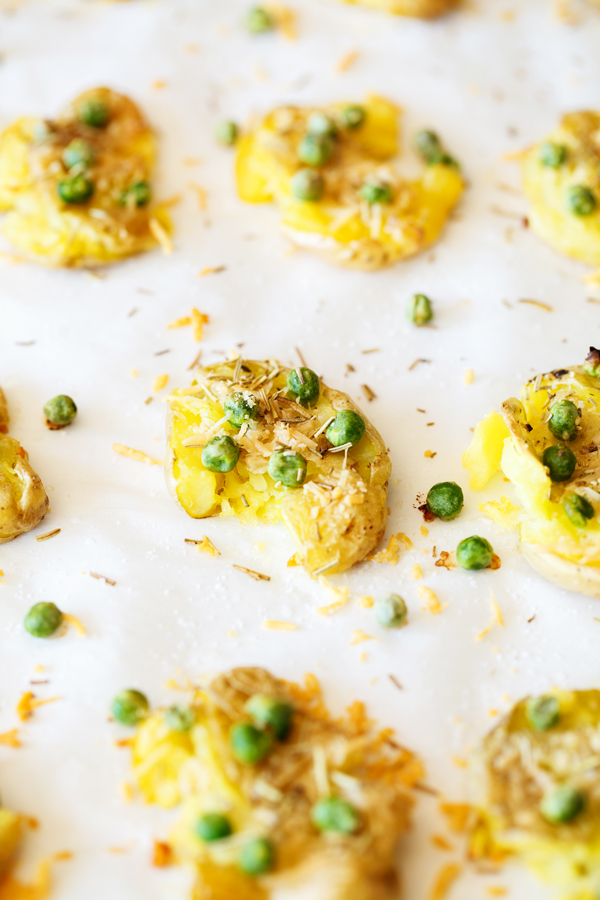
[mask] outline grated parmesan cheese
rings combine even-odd
[[[133,449],[119,443],[113,443],[113,449],[117,454],[128,457],[132,459],[152,465],[158,465],[162,466],[164,463],[151,457],[145,453],[141,451]]]
[[[85,628],[81,622],[78,618],[72,615],[67,613],[63,613],[63,620],[75,630],[80,637],[85,637],[87,633]]]
[[[460,874],[462,868],[458,864],[452,863],[448,863],[439,870],[432,886],[429,896],[429,900],[443,900],[448,894],[452,886]]]
[[[378,641],[379,639],[369,635],[362,631],[363,630],[357,629],[359,630],[353,630],[352,634],[353,634],[352,640],[350,642],[350,646],[352,646],[366,641],[373,640]]]
[[[299,627],[295,624],[281,621],[273,620],[264,620],[263,627],[268,630],[272,630],[295,631]]]
[[[447,604],[442,605],[434,591],[424,585],[420,585],[418,588],[419,595],[426,605],[421,608],[428,611],[433,615],[438,615],[441,611],[447,607]]]
[[[157,376],[154,380],[153,385],[153,389],[154,393],[158,393],[167,385],[169,378],[168,374],[162,374]]]

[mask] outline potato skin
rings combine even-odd
[[[348,396],[342,392],[330,388],[321,382],[321,395],[316,409],[331,409],[334,413],[342,409],[351,409],[362,415],[366,424],[366,433],[361,443],[350,451],[346,466],[343,453],[326,454],[323,462],[315,463],[319,477],[313,480],[309,478],[302,489],[288,491],[275,502],[265,493],[263,502],[273,509],[267,519],[260,515],[258,521],[284,521],[296,544],[296,559],[312,575],[324,569],[329,574],[343,572],[370,554],[384,536],[387,520],[387,494],[391,464],[383,438]],[[191,514],[182,504],[176,471],[180,461],[174,446],[173,428],[174,418],[173,405],[169,402],[167,416],[167,453],[165,463],[165,476],[168,490],[177,504]],[[218,479],[224,478],[202,470],[210,484],[206,488],[199,484],[198,493],[207,498],[202,504],[202,517],[222,514],[219,507]],[[270,368],[268,362],[251,362],[250,366]],[[282,381],[291,370],[280,366]],[[251,506],[255,496],[249,488],[247,492]],[[219,367],[212,366],[202,371],[209,373]],[[314,482],[327,482],[322,488]]]
[[[588,565],[582,565],[568,560],[555,553],[545,550],[534,544],[522,543],[521,548],[523,554],[533,567],[546,579],[553,582],[562,588],[600,599],[600,568]]]
[[[0,434],[8,434],[9,416],[8,407],[5,395],[1,387],[0,388]]]
[[[28,455],[16,440],[8,436],[0,436],[0,543],[8,542],[37,526],[44,517],[48,509],[49,501],[40,478],[30,465]]]
[[[322,386],[322,392],[335,410],[351,409],[361,414],[367,425],[367,433],[375,449],[375,455],[370,465],[370,479],[363,503],[349,509],[345,504],[343,495],[335,505],[328,498],[326,508],[319,507],[319,515],[311,517],[311,510],[316,509],[314,500],[304,492],[290,492],[284,498],[281,508],[284,521],[297,544],[297,558],[311,575],[339,555],[339,564],[328,570],[328,574],[340,573],[366,558],[375,548],[384,536],[387,522],[387,496],[389,479],[391,474],[391,462],[383,439],[364,414],[347,395],[337,390]],[[343,469],[343,453],[328,457],[343,488],[344,493],[357,487],[360,476],[355,470]],[[315,534],[315,524],[320,525],[321,541],[317,540]]]
[[[126,207],[118,201],[125,188],[136,182],[150,182],[156,156],[156,139],[137,106],[126,96],[106,88],[95,88],[77,97],[56,120],[48,122],[31,118],[22,118],[7,128],[0,138],[0,210],[7,211],[3,226],[4,234],[13,245],[33,261],[52,267],[94,267],[116,261],[157,246],[155,221],[168,234],[171,228],[167,210],[159,206]],[[82,138],[94,148],[95,158],[86,174],[96,186],[91,199],[81,204],[65,204],[58,197],[58,183],[68,175],[62,160],[63,149],[75,138]],[[107,104],[111,117],[105,128],[93,128],[82,123],[77,116],[77,106],[84,100],[98,100]]]

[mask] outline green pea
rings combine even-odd
[[[545,819],[552,824],[561,824],[569,822],[576,818],[583,810],[585,806],[585,796],[577,789],[568,785],[561,785],[551,790],[544,795],[540,805],[540,812]]]
[[[294,450],[276,450],[270,457],[268,464],[268,473],[275,482],[279,482],[284,486],[288,488],[296,488],[301,486],[305,480],[307,471],[307,465],[306,461],[302,455]]]
[[[245,22],[247,30],[254,34],[264,33],[274,28],[274,21],[270,14],[262,7],[252,7],[247,13]]]
[[[567,155],[567,146],[548,141],[541,144],[539,150],[539,155],[540,161],[544,166],[552,168],[559,168],[565,162]]]
[[[24,626],[27,632],[35,637],[42,638],[47,638],[52,636],[58,629],[63,621],[63,615],[59,608],[52,602],[38,602],[30,608],[24,619]]]
[[[417,151],[428,165],[446,165],[458,169],[460,168],[458,162],[444,150],[443,146],[437,134],[429,130],[423,130],[418,132],[415,138],[415,146]]]
[[[577,435],[577,429],[576,424],[580,416],[579,410],[575,404],[569,400],[561,400],[553,404],[551,408],[551,416],[548,422],[548,427],[553,435],[564,441],[572,441]]]
[[[69,425],[75,418],[77,414],[77,407],[74,401],[68,395],[58,395],[46,403],[42,409],[48,421],[53,425],[61,427]]]
[[[430,322],[433,318],[433,311],[431,301],[426,295],[420,294],[415,294],[410,299],[407,306],[407,317],[412,323],[420,327]]]
[[[65,147],[62,157],[65,165],[69,170],[76,166],[87,167],[91,165],[95,158],[95,152],[93,147],[86,141],[79,138],[75,138]]]
[[[220,143],[226,146],[233,146],[237,140],[239,133],[238,125],[234,121],[228,120],[223,120],[217,127],[215,131],[215,136]]]
[[[102,128],[107,125],[110,116],[108,106],[104,101],[97,99],[89,99],[81,102],[78,108],[78,118],[85,124],[91,127],[98,128]]]
[[[556,726],[560,720],[560,709],[558,699],[550,695],[545,696],[532,697],[527,700],[526,707],[526,716],[529,723],[535,731],[546,731]]]
[[[298,148],[298,157],[302,163],[309,166],[318,167],[325,165],[332,156],[334,148],[334,142],[329,135],[314,134],[308,133],[302,139]]]
[[[291,186],[292,192],[297,199],[308,202],[316,202],[322,197],[324,190],[324,181],[322,175],[310,168],[301,168],[291,177]]]
[[[594,212],[597,206],[597,202],[595,196],[588,187],[580,185],[574,185],[568,188],[566,196],[566,202],[568,210],[575,215],[582,217],[588,216]]]
[[[594,519],[594,509],[591,503],[584,497],[576,493],[568,493],[563,499],[563,508],[569,520],[575,527],[582,528],[586,527],[589,520]]]
[[[360,818],[356,809],[347,801],[339,797],[332,796],[319,800],[311,809],[311,820],[318,830],[324,832],[335,832],[345,834],[351,834],[357,831],[360,823]]]
[[[270,728],[278,740],[284,740],[287,736],[291,726],[293,715],[293,707],[288,701],[262,694],[257,694],[250,698],[246,705],[246,710],[257,725],[263,728]]]
[[[542,459],[543,465],[548,468],[550,477],[553,482],[564,482],[569,480],[572,476],[575,470],[577,461],[573,452],[567,447],[562,444],[556,444],[546,448],[543,454]]]
[[[196,836],[206,843],[217,841],[229,837],[232,833],[232,827],[230,822],[227,817],[219,813],[206,813],[199,817],[195,824],[194,829]]]
[[[78,175],[59,181],[57,190],[60,199],[66,203],[73,204],[80,204],[85,202],[90,199],[94,192],[94,185],[89,179],[82,175]]]
[[[307,130],[309,134],[327,136],[331,138],[335,138],[337,131],[337,127],[335,122],[330,116],[321,111],[317,111],[310,114],[307,123]]]
[[[600,377],[600,350],[593,347],[590,347],[589,353],[584,361],[583,368],[586,373],[592,377],[596,378]]]
[[[147,697],[142,693],[134,689],[126,689],[117,694],[113,700],[111,708],[113,717],[119,723],[127,726],[134,727],[144,720],[148,714],[149,710],[149,703]]]
[[[349,105],[342,108],[341,114],[344,125],[349,129],[355,129],[359,127],[364,123],[366,116],[366,112],[364,107],[356,105]]]
[[[230,737],[230,743],[232,752],[235,759],[242,764],[253,765],[258,763],[265,758],[272,749],[273,739],[268,731],[260,729],[250,723],[237,723],[231,728]]]
[[[273,843],[266,838],[256,838],[247,842],[242,848],[239,854],[238,861],[238,866],[243,873],[249,876],[259,876],[270,870],[273,866],[275,858],[275,849]]]
[[[202,451],[201,458],[203,466],[209,471],[221,473],[227,473],[232,471],[235,467],[238,461],[240,453],[240,449],[230,436],[226,435],[212,437],[205,446]]]
[[[471,536],[461,541],[457,548],[456,555],[458,564],[463,568],[467,570],[478,570],[486,568],[491,564],[494,554],[492,546],[486,539],[479,536]]]
[[[430,512],[434,515],[444,520],[449,520],[458,516],[462,509],[464,504],[464,495],[460,486],[454,482],[443,482],[435,484],[429,491],[426,500],[426,504]]]
[[[141,207],[147,205],[151,198],[151,190],[150,185],[146,182],[136,182],[131,185],[121,193],[119,200],[120,205],[128,207]]]
[[[334,447],[342,446],[346,444],[350,444],[354,446],[360,442],[366,431],[366,425],[365,421],[360,414],[351,409],[342,409],[336,416],[326,429],[326,437]]]
[[[224,402],[224,411],[230,424],[234,427],[240,428],[244,423],[253,421],[257,419],[259,414],[259,405],[255,395],[248,391],[234,392],[228,395]]]
[[[165,722],[168,728],[174,731],[185,733],[191,730],[195,722],[195,714],[192,708],[182,705],[174,705],[166,710],[165,715]]]
[[[287,387],[290,392],[294,394],[300,404],[309,406],[314,404],[318,399],[320,392],[320,380],[316,373],[312,370],[306,367],[300,367],[291,371],[287,377]]]
[[[420,156],[427,162],[431,162],[433,158],[439,157],[443,151],[441,142],[437,134],[430,130],[420,130],[415,136],[415,147]]]
[[[370,205],[379,204],[390,204],[393,199],[393,195],[391,187],[385,184],[372,181],[367,181],[360,186],[359,191],[360,196]]]
[[[376,620],[381,627],[388,629],[400,628],[406,624],[408,615],[408,611],[405,602],[399,595],[393,594],[387,594],[377,599],[374,605],[374,611]]]

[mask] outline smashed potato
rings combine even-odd
[[[457,7],[461,0],[346,0],[346,2],[365,6],[385,12],[397,15],[422,18],[434,18],[446,14]]]
[[[10,419],[9,416],[8,407],[5,395],[1,387],[0,388],[0,434],[6,434],[8,431],[8,427]]]
[[[7,239],[34,261],[50,266],[87,267],[107,264],[168,242],[169,218],[164,208],[152,204],[150,183],[156,155],[156,140],[149,126],[136,106],[129,98],[106,88],[96,88],[77,97],[56,120],[22,118],[6,129],[0,140],[0,211],[7,211],[2,229]]]
[[[316,375],[306,368],[291,370],[274,361],[247,361],[240,358],[198,369],[193,387],[174,391],[168,399],[166,480],[173,499],[192,517],[236,516],[246,525],[284,521],[297,545],[297,559],[311,575],[342,572],[366,557],[384,536],[387,518],[387,488],[392,466],[382,438],[347,396],[320,383]],[[341,411],[347,411],[361,426],[363,434],[356,443],[335,444],[333,428]],[[300,372],[317,380],[318,397],[309,405],[302,405],[288,386]],[[233,454],[234,467],[224,472],[206,467],[206,453],[216,445]],[[233,419],[227,405],[240,396],[249,411],[247,420]],[[290,485],[285,483],[289,466],[297,466]],[[273,466],[283,465],[283,482]]]
[[[0,434],[0,543],[8,542],[37,526],[44,517],[48,509],[49,502],[40,478],[31,467],[27,453],[15,438]]]
[[[516,855],[552,886],[578,892],[578,900],[597,897],[600,886],[600,781],[598,777],[598,749],[600,745],[600,690],[565,691],[554,690],[542,697],[530,697],[519,702],[485,739],[474,766],[476,799],[479,817],[471,838],[471,855],[477,860],[488,858],[497,861],[508,855]]]
[[[7,809],[0,807],[0,883],[7,873],[17,853],[21,840],[22,826],[21,817],[15,813]]]
[[[535,145],[524,154],[522,163],[524,187],[531,204],[530,221],[533,228],[541,237],[559,251],[595,266],[600,264],[600,112],[586,111],[565,115],[557,129],[544,141]]]
[[[501,415],[493,412],[477,426],[471,445],[462,460],[471,477],[471,486],[480,490],[499,467],[512,483],[521,507],[516,507],[508,498],[485,504],[485,509],[502,527],[519,527],[522,552],[541,574],[565,588],[600,598],[600,461],[598,439],[600,422],[600,369],[594,369],[594,359],[600,355],[593,348],[585,364],[536,376],[523,386],[520,400],[513,398],[503,403]]]
[[[391,162],[398,152],[398,107],[381,97],[369,96],[363,105],[338,104],[323,108],[280,107],[269,114],[238,142],[236,169],[238,192],[243,201],[257,203],[275,201],[282,211],[282,230],[298,246],[313,250],[334,263],[363,270],[374,270],[416,254],[436,240],[463,190],[463,181],[454,160],[442,152],[432,154],[420,178],[411,182],[401,176]]]
[[[303,900],[394,900],[398,895],[395,853],[399,839],[408,829],[412,801],[410,788],[423,777],[422,766],[411,752],[393,742],[391,729],[375,733],[361,703],[354,703],[340,721],[329,717],[315,676],[307,676],[305,688],[277,680],[262,668],[239,668],[215,678],[207,688],[195,690],[190,705],[155,711],[138,727],[132,746],[133,773],[145,801],[167,807],[180,806],[180,817],[167,845],[176,861],[192,863],[196,871],[195,900]],[[256,749],[250,760],[248,747]]]

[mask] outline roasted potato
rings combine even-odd
[[[501,527],[519,527],[521,548],[525,556],[541,574],[563,587],[600,598],[600,490],[599,486],[600,464],[597,436],[600,429],[600,378],[590,373],[590,362],[538,376],[524,384],[520,400],[513,398],[503,403],[501,414],[492,413],[477,426],[471,445],[463,457],[463,464],[470,474],[470,486],[480,490],[499,467],[512,483],[522,507],[516,507],[509,499],[485,504],[484,509]],[[547,447],[564,444],[576,457],[576,466],[571,476],[563,481],[553,481],[542,457]],[[552,430],[551,408],[564,401],[572,403],[577,422],[572,435],[562,442]],[[575,522],[568,508],[574,499],[588,511]]]
[[[0,140],[0,211],[7,211],[2,231],[10,241],[30,259],[49,266],[88,267],[107,264],[168,242],[170,223],[165,209],[152,204],[150,183],[156,155],[156,140],[149,126],[136,106],[129,98],[106,88],[96,88],[77,97],[56,120],[22,118],[6,129]]]
[[[463,190],[463,182],[457,167],[447,154],[438,154],[435,161],[427,165],[419,179],[410,182],[399,174],[391,162],[398,152],[398,107],[381,97],[369,96],[363,105],[339,104],[324,108],[281,107],[273,111],[238,141],[236,173],[239,196],[247,202],[259,203],[273,201],[282,209],[282,230],[298,246],[313,250],[333,262],[356,269],[375,270],[417,253],[437,239],[448,216]],[[314,150],[314,145],[306,147],[307,133],[320,124],[322,130],[329,122],[331,134],[317,134],[317,153],[332,154],[321,164],[302,165],[301,157]]]
[[[600,265],[600,112],[585,111],[565,115],[557,129],[544,141],[533,146],[523,156],[522,166],[524,189],[531,203],[529,219],[534,230],[556,249],[594,266]]]
[[[397,15],[422,18],[434,18],[445,14],[456,8],[461,0],[346,0],[346,2],[366,6],[370,8]]]
[[[37,526],[44,517],[48,509],[49,502],[40,478],[31,467],[27,453],[14,438],[0,434],[0,543],[8,542]]]
[[[194,900],[304,900],[394,900],[399,895],[395,853],[399,839],[408,828],[412,803],[410,788],[423,777],[421,763],[407,750],[394,742],[389,731],[374,732],[361,704],[355,702],[342,720],[333,720],[327,713],[317,680],[308,675],[306,688],[280,681],[260,668],[239,668],[215,678],[205,689],[195,690],[191,703],[175,713],[162,709],[150,715],[138,728],[132,746],[133,774],[145,801],[167,807],[180,806],[179,820],[168,841],[176,860],[194,864],[197,875]],[[352,827],[336,833],[321,830],[313,823],[317,802],[333,795],[348,804]],[[244,847],[255,838],[265,838],[274,849],[274,862],[267,870],[248,878],[239,862]],[[265,742],[262,758],[251,765],[235,752],[234,730],[242,723],[259,725],[259,740]],[[231,834],[218,840],[202,840],[197,832],[200,816],[217,812],[226,817]],[[278,731],[276,720],[257,718],[255,699],[260,698],[258,711],[273,700],[288,711],[288,726]],[[173,728],[185,717],[184,731]]]
[[[0,434],[4,434],[8,433],[9,417],[8,407],[5,395],[1,387],[0,388]]]
[[[366,557],[382,539],[387,522],[387,488],[392,466],[382,437],[365,418],[366,431],[360,442],[343,450],[333,447],[323,432],[328,422],[341,410],[359,411],[347,395],[321,384],[319,397],[314,406],[304,407],[291,398],[286,386],[291,370],[272,360],[262,362],[237,359],[199,369],[193,387],[174,391],[168,399],[166,481],[173,499],[193,518],[236,515],[246,525],[284,521],[297,545],[297,560],[313,575],[342,572]],[[278,448],[301,453],[306,462],[307,477],[301,487],[285,488],[268,473],[269,459]],[[210,471],[203,465],[201,448],[218,435],[234,436],[240,455],[236,467],[225,475]],[[224,404],[229,396],[241,391],[257,409],[259,417],[236,430],[224,414]]]
[[[554,690],[543,697],[525,699],[519,702],[485,739],[473,765],[473,790],[479,816],[471,837],[471,855],[477,859],[488,857],[498,860],[507,855],[517,856],[554,887],[578,892],[579,900],[597,897],[600,886],[600,780],[598,776],[598,749],[600,745],[600,690],[563,691]]]
[[[22,821],[20,816],[4,808],[0,807],[0,885],[4,877],[7,873],[17,853],[21,842],[22,830]]]

